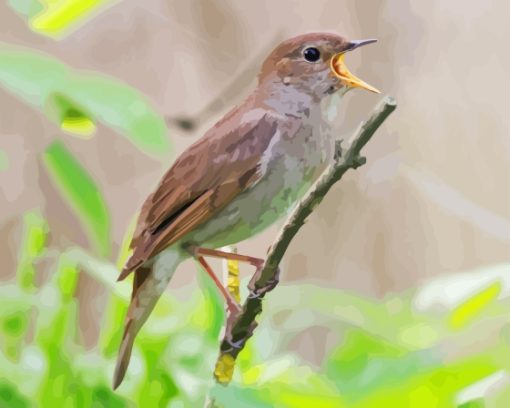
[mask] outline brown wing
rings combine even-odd
[[[211,218],[237,195],[257,181],[260,176],[258,168],[262,154],[276,131],[276,119],[261,110],[248,112],[244,117],[252,117],[247,121],[242,121],[241,112],[235,112],[225,121],[219,123],[213,128],[198,142],[185,151],[166,174],[155,192],[150,195],[142,207],[137,226],[131,245],[133,252],[118,280],[125,278],[132,271],[165,248],[174,243],[196,227]]]

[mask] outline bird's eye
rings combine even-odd
[[[303,55],[306,61],[311,62],[315,62],[319,60],[321,55],[320,56],[320,52],[317,48],[313,47],[308,47],[303,51]]]

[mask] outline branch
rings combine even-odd
[[[339,181],[348,170],[357,168],[365,163],[366,159],[359,154],[361,150],[371,138],[377,129],[396,108],[396,101],[390,97],[386,97],[376,106],[372,115],[367,121],[361,124],[350,140],[347,149],[337,155],[334,162],[321,176],[299,202],[275,240],[262,267],[258,269],[249,284],[250,293],[240,313],[228,315],[226,327],[214,373],[215,381],[226,386],[231,380],[237,356],[241,352],[257,325],[256,317],[262,310],[262,300],[266,293],[273,289],[278,284],[279,265],[290,243],[308,217],[335,183]]]

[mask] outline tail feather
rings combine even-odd
[[[133,282],[133,290],[131,302],[126,317],[124,332],[119,351],[112,384],[114,390],[118,387],[124,379],[129,363],[135,338],[137,334],[147,319],[154,308],[159,298],[164,291],[170,280],[181,258],[179,252],[169,251],[168,254],[158,257],[152,267],[139,267],[135,272],[135,276]]]
[[[128,259],[128,260],[126,264],[122,270],[117,280],[117,281],[121,281],[125,279],[132,272],[141,267],[141,266],[144,262],[143,259],[138,259],[134,257],[134,255]]]
[[[113,383],[112,385],[114,390],[122,383],[128,367],[130,359],[136,333],[135,331],[129,328],[133,327],[133,320],[130,320],[126,325],[118,356],[114,374],[113,379]]]
[[[135,277],[133,283],[133,292],[131,302],[127,313],[124,331],[120,347],[113,379],[113,389],[116,389],[121,383],[124,377],[128,367],[135,338],[152,311],[170,278],[166,279],[166,282],[158,282],[150,268],[141,268],[135,272]]]

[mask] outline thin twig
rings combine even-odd
[[[372,115],[367,121],[361,124],[350,140],[345,151],[337,155],[334,163],[324,172],[298,204],[279,233],[269,252],[264,265],[256,272],[249,285],[250,295],[245,302],[241,311],[237,314],[228,316],[224,336],[220,346],[220,350],[214,374],[216,381],[221,384],[226,385],[231,381],[235,360],[244,347],[257,325],[256,320],[257,315],[262,311],[262,300],[266,293],[273,289],[278,282],[279,265],[291,241],[302,226],[307,218],[321,201],[334,184],[339,181],[348,170],[357,168],[365,163],[366,159],[360,155],[360,151],[371,138],[377,129],[396,108],[396,101],[390,97],[386,97],[376,106]]]

